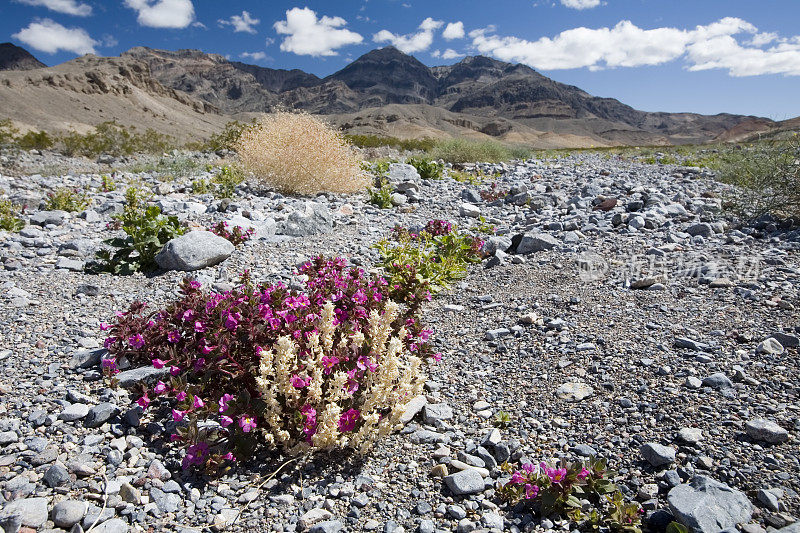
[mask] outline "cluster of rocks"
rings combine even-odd
[[[83,213],[49,213],[36,209],[47,191],[60,186],[99,188],[99,174],[0,178],[5,195],[29,206],[26,228],[18,234],[0,233],[0,296],[9,310],[0,319],[0,506],[0,525],[9,533],[25,527],[43,530],[144,531],[151,527],[182,531],[202,527],[288,531],[567,531],[570,525],[556,517],[535,517],[527,508],[499,501],[495,486],[506,479],[498,464],[605,456],[619,473],[616,480],[626,497],[642,505],[648,529],[660,532],[673,519],[704,533],[738,526],[748,533],[796,527],[800,508],[797,439],[800,429],[797,306],[800,302],[799,234],[770,219],[739,228],[720,211],[725,188],[701,170],[669,166],[641,165],[585,154],[561,160],[478,166],[485,175],[500,173],[495,189],[509,192],[496,200],[482,200],[479,188],[452,180],[422,181],[411,166],[393,165],[389,171],[401,208],[381,211],[359,195],[293,198],[243,185],[230,201],[192,193],[189,180],[161,181],[156,174],[119,175],[118,183],[137,180],[155,192],[157,204],[195,229],[167,246],[158,260],[165,271],[156,276],[113,277],[83,274],[83,264],[112,233],[105,225],[122,208],[123,192],[92,193],[92,204]],[[211,481],[180,468],[180,456],[166,444],[171,427],[142,413],[134,402],[140,384],[158,377],[156,369],[122,368],[119,389],[106,388],[98,367],[102,338],[98,326],[135,300],[149,301],[154,309],[170,300],[185,272],[218,290],[225,290],[245,268],[258,280],[298,283],[293,273],[298,263],[317,254],[338,255],[369,268],[380,259],[372,246],[396,224],[419,227],[432,218],[446,218],[467,229],[481,216],[497,230],[485,243],[486,260],[463,281],[434,300],[426,315],[445,360],[431,368],[424,395],[409,403],[403,430],[382,442],[364,459],[343,452],[284,465],[282,458],[262,455]],[[256,238],[235,249],[202,230],[219,221],[254,229]],[[502,429],[494,427],[495,417],[506,413],[509,420]]]

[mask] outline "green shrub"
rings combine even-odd
[[[116,183],[112,178],[107,175],[101,175],[101,192],[111,192],[116,190]]]
[[[344,135],[347,141],[357,147],[364,148],[390,147],[405,151],[425,151],[430,150],[437,142],[430,138],[414,139],[401,139],[393,137],[372,135],[356,134]]]
[[[786,141],[769,141],[728,151],[720,156],[720,180],[738,187],[730,199],[731,207],[737,215],[746,220],[751,220],[768,213],[780,217],[790,217],[800,221],[800,135],[796,134]]]
[[[215,188],[214,195],[219,198],[230,198],[234,196],[236,186],[244,182],[245,178],[244,172],[239,166],[233,165],[226,165],[220,168],[211,180]]]
[[[159,207],[149,203],[146,195],[142,190],[132,187],[126,190],[126,204],[122,213],[114,217],[114,221],[110,226],[125,231],[126,237],[114,237],[103,242],[113,249],[102,249],[97,254],[98,261],[87,264],[87,271],[94,273],[105,272],[120,275],[129,275],[139,271],[149,271],[156,268],[155,256],[168,241],[185,233],[186,228],[182,227],[176,216],[163,216]]]
[[[19,148],[26,150],[34,150],[32,149],[42,150],[47,149],[52,147],[54,143],[53,139],[45,132],[41,131],[36,132],[31,131],[16,139],[16,143]]]
[[[58,137],[58,144],[61,151],[67,155],[82,155],[88,157],[95,157],[101,154],[108,154],[116,157],[136,153],[142,153],[159,154],[172,149],[175,145],[174,138],[149,128],[143,133],[137,133],[134,127],[126,128],[113,121],[106,121],[95,126],[94,131],[82,135],[73,131]]]
[[[416,169],[422,179],[443,179],[443,166],[439,163],[430,159],[424,158],[409,158],[407,162]]]
[[[201,195],[206,194],[213,192],[209,180],[198,178],[193,180],[191,185],[193,193]]]
[[[552,467],[543,462],[537,465],[530,463],[522,464],[518,470],[505,462],[501,468],[512,477],[504,484],[499,484],[497,490],[500,496],[511,504],[523,503],[531,507],[542,517],[556,515],[569,518],[575,524],[582,524],[595,531],[601,528],[620,533],[640,533],[642,508],[634,502],[626,502],[621,492],[612,480],[616,474],[607,469],[606,460],[591,458],[586,465],[581,462],[563,463],[557,467]]]
[[[90,201],[88,195],[75,189],[63,188],[60,188],[48,193],[45,202],[45,206],[47,210],[61,210],[69,212],[74,212],[81,211],[89,205]]]
[[[431,220],[422,231],[417,232],[398,226],[393,229],[393,241],[383,240],[375,245],[381,255],[381,266],[389,280],[389,287],[403,287],[404,295],[390,293],[395,301],[401,301],[413,308],[420,305],[434,293],[446,288],[454,281],[461,279],[467,274],[467,264],[480,262],[482,256],[481,249],[484,242],[477,236],[460,232],[448,222],[441,220]]]
[[[393,192],[393,188],[386,178],[382,177],[377,179],[376,186],[368,189],[369,203],[375,205],[381,209],[391,209],[393,205],[391,200],[391,196]]]
[[[19,216],[22,210],[19,206],[14,205],[9,199],[0,199],[0,229],[11,232],[16,232],[22,229],[25,225],[24,221]]]
[[[532,151],[523,147],[511,147],[492,141],[478,141],[459,138],[439,141],[428,152],[432,159],[441,159],[446,162],[455,163],[480,162],[499,162],[519,158],[529,158]]]

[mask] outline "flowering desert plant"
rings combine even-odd
[[[524,502],[534,508],[542,517],[554,514],[564,515],[580,525],[592,528],[607,527],[614,531],[630,533],[639,533],[640,529],[642,509],[636,504],[626,502],[618,488],[611,480],[615,474],[608,470],[605,459],[591,458],[587,465],[581,462],[565,463],[552,467],[544,462],[537,464],[525,463],[517,470],[506,462],[501,468],[512,476],[509,481],[498,486],[498,493],[504,499],[512,503]]]
[[[134,363],[146,362],[169,372],[153,389],[145,390],[137,402],[145,409],[158,397],[170,400],[172,420],[181,424],[171,438],[185,447],[184,465],[216,470],[230,460],[249,456],[256,446],[278,447],[290,454],[348,446],[364,452],[379,438],[393,429],[407,402],[422,390],[424,365],[439,354],[433,354],[429,342],[430,333],[409,310],[388,299],[386,280],[345,265],[345,260],[316,258],[300,268],[306,279],[306,292],[291,291],[282,285],[255,285],[245,273],[238,288],[219,294],[204,292],[198,282],[184,280],[180,298],[160,311],[148,312],[144,303],[136,303],[111,326],[105,343],[110,359],[126,358]]]
[[[210,231],[215,234],[224,238],[231,242],[235,247],[251,239],[254,233],[254,229],[252,227],[245,230],[240,226],[236,225],[231,229],[227,223],[227,222],[222,221],[211,227]]]
[[[355,192],[366,188],[370,181],[361,168],[361,162],[354,151],[341,134],[321,120],[306,113],[277,112],[269,115],[256,125],[245,130],[236,142],[235,149],[239,155],[244,169],[266,184],[288,193],[313,194],[324,191],[343,193]]]
[[[375,245],[382,257],[381,265],[389,279],[393,298],[409,305],[415,305],[421,298],[430,299],[430,292],[435,293],[449,286],[450,282],[463,278],[467,272],[467,265],[482,260],[481,250],[483,243],[480,237],[461,232],[449,222],[442,220],[432,220],[420,231],[413,231],[396,225],[392,232],[392,241],[384,240]]]

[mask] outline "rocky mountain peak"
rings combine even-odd
[[[46,65],[38,60],[24,48],[15,45],[7,42],[5,43],[0,43],[0,71],[5,70],[28,70],[46,67]]]

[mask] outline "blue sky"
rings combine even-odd
[[[259,0],[230,1],[206,0],[3,0],[0,6],[0,38],[25,47],[46,64],[53,65],[87,52],[114,56],[136,45],[167,49],[194,48],[273,68],[299,68],[324,77],[371,49],[392,44],[430,65],[452,64],[466,55],[484,55],[515,63],[523,63],[560,82],[575,85],[594,95],[615,98],[636,108],[649,111],[727,112],[765,116],[778,120],[800,116],[800,0],[436,0],[358,0],[290,2]]]

